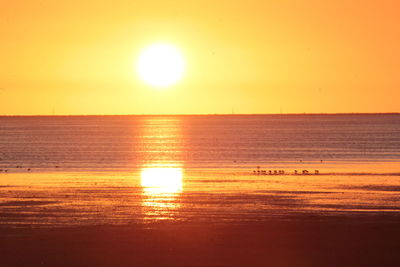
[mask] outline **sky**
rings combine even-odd
[[[201,114],[308,113],[381,112],[400,112],[400,15],[400,2],[385,0],[322,1],[312,0],[248,1],[224,0],[180,1],[176,0],[114,1],[98,0],[94,1],[74,0],[65,1],[39,0],[24,0],[12,1],[0,0],[0,115],[140,114]],[[172,43],[184,56],[186,67],[182,80],[168,88],[161,90],[144,83],[138,76],[135,68],[140,52],[149,45],[160,42]]]

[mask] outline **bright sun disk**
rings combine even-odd
[[[145,83],[151,86],[163,88],[168,87],[179,81],[182,77],[184,72],[185,64],[183,57],[179,50],[175,47],[168,44],[159,43],[148,46],[140,53],[137,65],[138,74]]]

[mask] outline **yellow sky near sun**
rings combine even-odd
[[[318,1],[314,0],[284,1],[179,1],[175,0],[163,1],[77,1],[34,1],[30,0],[0,1],[0,114],[155,114],[196,114],[231,113],[233,108],[236,113],[373,112],[400,112],[398,101],[400,93],[400,19],[397,14],[400,6],[396,1]],[[187,68],[184,78],[178,83],[165,90],[154,90],[139,79],[135,70],[135,64],[140,50],[155,42],[168,42],[178,47],[185,56]]]

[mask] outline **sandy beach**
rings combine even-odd
[[[341,217],[328,218],[306,218],[298,217],[285,220],[275,220],[237,224],[180,223],[168,222],[143,225],[75,227],[51,229],[21,229],[1,227],[0,231],[1,237],[0,246],[2,266],[177,266],[380,266],[398,266],[400,262],[399,248],[400,232],[398,223],[399,217],[380,216],[372,218],[364,217],[345,218]]]
[[[249,172],[235,173],[220,170],[195,172],[188,169],[182,179],[182,184],[162,184],[154,189],[144,187],[140,173],[77,173],[58,172],[44,173],[7,173],[0,176],[2,180],[0,214],[0,253],[2,266],[222,266],[399,266],[400,230],[399,224],[400,218],[396,204],[398,197],[399,175],[352,174],[350,183],[348,173],[332,175],[253,175]],[[395,168],[395,164],[385,164],[382,168]]]

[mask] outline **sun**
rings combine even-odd
[[[182,53],[173,45],[162,43],[156,43],[145,48],[140,54],[137,63],[137,70],[140,77],[145,83],[153,87],[164,88],[168,87],[178,82],[183,76],[185,68],[185,62]]]

